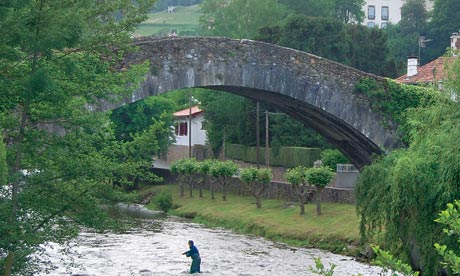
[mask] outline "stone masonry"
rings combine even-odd
[[[384,124],[381,114],[375,113],[371,110],[368,98],[353,91],[356,84],[363,78],[372,78],[382,83],[384,79],[311,54],[266,43],[242,39],[194,37],[142,37],[133,42],[139,47],[139,51],[131,55],[123,66],[150,60],[150,71],[141,87],[132,96],[117,104],[101,103],[96,109],[107,110],[151,96],[182,88],[200,87],[223,91],[243,96],[272,105],[300,121],[305,125],[314,129],[345,154],[358,169],[372,162],[372,156],[401,146],[400,140],[394,131],[395,127],[392,123]]]

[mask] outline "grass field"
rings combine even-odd
[[[295,203],[289,203],[279,200],[262,200],[262,209],[256,209],[254,198],[228,195],[228,201],[223,201],[220,194],[216,193],[216,199],[212,200],[207,192],[203,198],[199,198],[196,190],[194,197],[190,198],[187,192],[185,197],[179,197],[178,185],[169,185],[165,186],[154,186],[142,192],[144,193],[150,191],[157,192],[163,188],[172,192],[174,204],[178,206],[171,214],[188,217],[194,217],[195,221],[212,227],[217,226],[232,229],[241,233],[253,234],[273,240],[285,242],[297,246],[320,248],[343,254],[355,254],[354,247],[359,239],[358,227],[359,223],[354,205],[330,203],[322,203],[322,216],[316,216],[314,204],[306,204],[306,214],[302,216],[299,213],[299,206]],[[155,208],[152,202],[148,207]]]
[[[178,6],[173,14],[166,11],[155,13],[148,14],[149,18],[145,22],[141,23],[135,32],[135,35],[143,36],[158,35],[167,35],[175,30],[178,35],[197,35],[199,28],[199,18],[201,14],[198,4],[191,6]]]

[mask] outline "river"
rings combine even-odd
[[[117,275],[123,276],[130,275],[152,276],[187,275],[191,260],[180,254],[187,250],[187,240],[194,240],[202,256],[201,275],[216,276],[309,275],[316,275],[309,271],[308,267],[314,265],[314,258],[320,257],[327,268],[332,263],[337,265],[334,276],[350,275],[379,275],[380,268],[357,262],[351,258],[314,249],[306,249],[293,247],[252,236],[238,234],[222,229],[210,229],[183,219],[172,217],[164,217],[153,219],[137,219],[135,225],[130,230],[123,233],[97,233],[85,231],[65,245],[51,244],[46,245],[45,255],[41,257],[43,262],[48,264],[48,273],[43,272],[37,275],[72,275],[76,276]]]

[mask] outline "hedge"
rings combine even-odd
[[[321,159],[320,152],[322,151],[318,148],[292,147],[280,147],[279,152],[276,156],[271,148],[270,149],[269,164],[275,166],[281,166],[289,168],[299,166],[312,167],[314,162]],[[225,149],[226,149],[225,156],[229,158],[257,164],[256,147],[249,147],[238,144],[226,144]],[[260,164],[265,164],[265,147],[259,147],[259,158]]]

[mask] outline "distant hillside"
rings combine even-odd
[[[198,35],[199,29],[199,18],[201,14],[198,4],[191,6],[176,6],[174,12],[170,13],[166,10],[161,12],[149,14],[149,18],[145,22],[141,23],[135,32],[135,36],[145,36],[156,35],[160,36],[167,35],[175,31],[178,35],[191,36]]]

